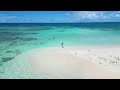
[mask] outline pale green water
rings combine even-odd
[[[49,47],[60,47],[61,43],[64,43],[64,46],[78,46],[83,45],[81,46],[96,45],[120,45],[120,23],[89,23],[81,24],[77,23],[73,24],[67,23],[69,24],[62,23],[64,24],[0,24],[0,67],[2,68],[1,70],[5,71],[5,68],[2,67],[9,67],[10,64],[12,67],[12,60],[14,60],[9,58],[13,58],[22,53],[36,48]],[[4,72],[2,72],[3,74],[1,75],[4,75]],[[0,77],[1,78],[5,78],[5,77]],[[21,62],[22,64],[22,59]],[[9,68],[8,71],[9,73]]]

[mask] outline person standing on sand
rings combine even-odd
[[[61,44],[62,48],[64,48],[63,43]]]

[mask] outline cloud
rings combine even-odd
[[[117,11],[113,13],[112,12],[111,17],[118,17],[119,19],[120,15],[120,11]]]
[[[72,12],[71,15],[73,17],[77,20],[96,20],[105,19],[109,19],[111,17],[106,15],[105,16],[104,12],[98,11],[75,11],[77,12]],[[68,13],[67,15],[69,15]]]
[[[82,11],[80,12],[76,12],[73,14],[76,18],[80,20],[81,19],[94,19],[98,17],[97,13],[95,12]]]
[[[70,13],[65,14],[68,16],[71,16],[73,18],[77,21],[101,21],[99,22],[104,21],[116,21],[114,20],[119,21],[120,19],[120,11],[74,11]]]
[[[0,14],[0,21],[7,22],[5,21],[13,20],[19,18],[17,16],[13,16],[2,14]]]

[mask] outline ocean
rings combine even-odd
[[[116,45],[120,45],[120,23],[118,22],[113,23],[115,22],[107,23],[108,22],[104,23],[1,23],[0,26],[0,67],[2,67],[2,65],[13,60],[16,56],[22,53],[33,49],[47,47],[61,47],[61,43],[63,43],[65,48],[65,46],[87,46],[94,45],[101,46],[108,45],[106,46]]]

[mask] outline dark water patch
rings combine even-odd
[[[26,35],[26,33],[20,32],[0,32],[0,36],[15,36],[22,35]]]
[[[13,51],[7,51],[4,53],[13,53]]]
[[[38,39],[36,38],[19,38],[19,40],[24,41],[33,41]]]
[[[25,33],[19,32],[0,32],[0,41],[4,42],[8,42],[16,40],[20,39],[18,38],[20,37],[15,37],[18,36],[27,35]]]
[[[34,34],[38,34],[40,33],[35,33],[29,32],[31,33],[24,33],[24,35]]]
[[[0,66],[2,66],[4,64],[0,62]]]
[[[1,62],[6,62],[11,60],[15,58],[13,57],[7,57],[5,58],[1,58]]]
[[[30,41],[37,40],[37,38],[22,38],[18,37],[14,37],[12,38],[8,38],[0,39],[0,40],[7,41],[11,41],[10,45],[13,45],[20,41]]]
[[[52,35],[52,39],[55,39],[55,35]]]
[[[44,30],[48,30],[52,28],[48,27],[39,27],[37,28],[27,28],[23,30],[26,31],[35,31]]]
[[[8,31],[10,30],[15,31],[24,31],[29,30],[27,31],[32,30],[41,30],[39,28],[31,27],[21,27],[23,26],[19,27],[15,28],[17,27],[8,28],[10,27],[6,28],[0,28],[1,31]]]
[[[7,51],[4,53],[15,53],[17,55],[23,53],[19,50],[15,50],[13,51]]]
[[[54,26],[55,28],[59,28],[64,29],[73,28],[77,26]]]
[[[60,28],[65,28],[65,29],[69,27],[63,26],[59,27]]]
[[[14,39],[19,39],[21,37],[14,37]]]
[[[94,30],[107,31],[119,31],[120,30],[120,26],[118,27],[113,27],[115,26],[111,27],[113,26],[109,27],[96,27],[90,28],[92,27],[86,28],[90,30]]]
[[[8,45],[11,46],[12,46],[16,44],[17,42],[18,41],[13,41]]]
[[[17,28],[0,28],[0,30],[6,31],[11,30],[17,30]]]
[[[86,29],[95,31],[97,30],[98,31],[114,31],[110,28],[111,29],[105,28],[88,28]]]
[[[37,33],[25,33],[28,34],[39,34]]]
[[[0,41],[3,42],[9,42],[15,40],[13,37],[0,37]]]
[[[41,43],[39,44],[43,44],[45,43]]]
[[[57,32],[64,32],[66,30],[60,30]]]
[[[1,67],[3,64],[4,63],[0,62],[0,73],[4,73],[4,69]]]
[[[120,27],[115,27],[117,28],[112,28],[112,30],[120,30]]]
[[[54,39],[56,38],[51,38]]]
[[[16,55],[18,55],[22,53],[20,50],[15,50]]]

